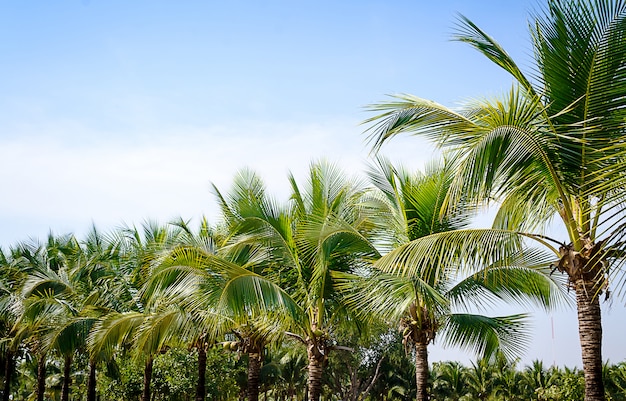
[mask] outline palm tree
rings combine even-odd
[[[178,305],[187,318],[180,321],[185,327],[171,326],[169,330],[185,332],[184,338],[195,344],[199,342],[215,344],[221,336],[230,335],[229,341],[222,342],[225,348],[248,355],[247,399],[257,401],[259,392],[259,377],[266,346],[275,341],[279,331],[276,325],[282,321],[277,310],[272,310],[273,299],[277,299],[282,304],[290,302],[287,295],[277,286],[255,272],[261,259],[254,248],[225,253],[222,248],[223,235],[208,226],[207,222],[203,219],[199,233],[195,234],[184,220],[174,223],[186,233],[180,244],[172,249],[153,271],[152,277],[142,291],[143,297],[160,300],[168,305]],[[204,392],[199,385],[197,393],[197,399],[204,399]],[[206,366],[199,366],[200,379]]]
[[[49,322],[44,341],[45,346],[50,350],[55,350],[64,358],[63,381],[61,393],[61,401],[67,401],[69,397],[69,388],[71,381],[71,364],[76,353],[87,353],[87,336],[99,318],[114,310],[116,305],[122,301],[111,290],[111,280],[117,279],[119,258],[119,239],[114,236],[107,236],[94,227],[88,233],[86,239],[81,243],[72,236],[64,249],[65,263],[55,271],[50,269],[33,272],[24,283],[23,293],[28,297],[29,308],[34,311],[38,319]],[[95,401],[96,391],[95,371],[98,360],[90,357],[87,387],[87,401]]]
[[[101,355],[108,356],[117,348],[134,344],[134,357],[144,360],[144,375],[142,401],[149,401],[151,396],[151,382],[155,354],[164,351],[169,341],[176,342],[177,340],[171,331],[166,330],[172,320],[184,318],[168,305],[164,306],[160,302],[142,297],[141,288],[149,279],[154,268],[179,242],[181,230],[170,226],[164,226],[148,221],[142,225],[141,229],[129,228],[123,230],[124,241],[122,245],[120,262],[124,271],[115,281],[114,285],[122,290],[117,291],[126,295],[123,303],[103,317],[94,327],[89,336],[91,358],[96,358]]]
[[[488,359],[482,358],[472,363],[471,368],[467,369],[465,376],[468,393],[472,395],[474,400],[488,400],[492,394],[496,389],[496,382],[497,374],[494,370],[494,367]]]
[[[26,280],[22,289],[25,300],[25,309],[24,314],[33,323],[37,322],[41,338],[40,346],[45,354],[56,349],[62,357],[64,362],[61,401],[67,401],[69,397],[69,390],[71,378],[71,366],[74,355],[78,347],[79,337],[86,338],[86,331],[82,325],[73,324],[78,313],[77,296],[75,289],[76,282],[72,282],[68,269],[68,264],[63,264],[57,271],[49,269],[33,272]]]
[[[517,84],[504,99],[476,102],[458,110],[452,110],[433,102],[406,95],[399,96],[392,102],[376,105],[373,109],[383,113],[369,119],[371,136],[376,149],[398,133],[409,132],[434,138],[443,147],[461,152],[450,201],[461,198],[499,202],[501,208],[493,228],[503,230],[491,233],[492,239],[523,235],[540,243],[555,255],[554,267],[567,276],[576,296],[587,400],[604,400],[601,347],[602,333],[599,295],[606,290],[608,272],[620,272],[624,245],[624,194],[626,144],[623,140],[626,108],[626,2],[622,0],[548,0],[545,11],[535,14],[529,24],[536,63],[531,78],[527,77],[501,46],[469,20],[461,17],[456,39],[468,43],[513,76]],[[545,237],[542,232],[555,215],[562,223],[568,237],[562,242]],[[504,250],[482,244],[482,252]]]
[[[498,349],[512,356],[524,343],[523,314],[493,318],[469,312],[468,307],[484,306],[498,299],[523,301],[534,299],[537,303],[549,306],[557,299],[557,286],[548,279],[549,269],[535,270],[525,266],[533,260],[511,259],[509,265],[503,267],[479,266],[468,276],[458,275],[456,265],[434,264],[423,264],[423,268],[408,272],[404,269],[409,262],[387,265],[381,273],[373,272],[364,282],[350,289],[351,282],[346,285],[353,294],[351,298],[360,310],[374,313],[387,321],[395,322],[403,332],[403,345],[415,350],[417,400],[427,400],[429,371],[427,347],[441,334],[445,343],[476,351],[482,358],[494,358]],[[376,165],[368,172],[371,180],[378,190],[369,200],[372,215],[379,220],[378,226],[383,240],[379,245],[384,249],[394,249],[434,234],[458,231],[466,227],[473,209],[459,205],[447,214],[445,201],[453,176],[449,166],[429,165],[425,174],[411,174],[402,169],[395,169],[386,159],[379,158]],[[535,257],[540,255],[526,253]]]
[[[50,277],[58,278],[67,274],[68,261],[73,244],[73,237],[69,235],[61,236],[56,236],[50,233],[45,243],[34,242],[21,244],[18,248],[16,255],[20,260],[28,274],[23,283],[21,289],[22,307],[19,321],[15,324],[17,328],[13,342],[16,344],[22,341],[26,341],[33,352],[37,354],[38,363],[37,380],[35,391],[37,401],[43,401],[46,381],[46,367],[47,359],[50,348],[46,340],[48,334],[50,334],[59,323],[58,312],[49,300],[54,297],[54,288],[47,285],[41,286],[33,285],[42,278],[46,284]],[[64,362],[71,364],[67,357]]]
[[[87,335],[96,319],[94,315],[97,305],[99,287],[88,272],[83,250],[75,238],[71,237],[63,246],[64,263],[58,265],[54,268],[41,268],[34,271],[27,277],[22,287],[25,307],[24,314],[32,322],[36,322],[40,325],[41,346],[46,352],[55,351],[60,354],[64,362],[61,395],[61,401],[68,401],[71,379],[71,366],[76,352],[85,352]]]
[[[433,364],[433,395],[439,400],[457,400],[467,393],[465,379],[465,374],[466,368],[457,362],[438,362]]]
[[[333,331],[337,326],[358,324],[357,316],[350,314],[341,301],[340,293],[336,289],[337,274],[356,271],[366,264],[366,259],[376,257],[377,252],[367,239],[370,224],[363,216],[357,202],[362,192],[335,167],[327,163],[322,162],[311,165],[308,184],[302,188],[290,176],[292,207],[285,208],[278,205],[266,195],[263,183],[257,176],[246,170],[236,178],[234,189],[227,199],[215,189],[232,236],[230,247],[235,250],[261,246],[261,256],[265,258],[264,275],[283,288],[298,307],[300,318],[293,321],[293,331],[286,333],[306,346],[308,358],[308,400],[318,401],[321,395],[323,366],[327,363],[329,351],[343,348],[335,344]]]
[[[555,385],[558,378],[557,372],[555,368],[545,368],[542,361],[538,360],[534,360],[531,364],[524,369],[521,379],[521,384],[528,389],[528,394],[534,399],[539,399],[537,393],[548,390]]]
[[[7,401],[10,399],[12,379],[14,375],[16,358],[20,347],[20,343],[13,341],[18,320],[19,320],[21,299],[18,295],[23,281],[25,277],[25,273],[17,263],[16,253],[16,249],[10,249],[5,253],[0,247],[0,350],[2,353],[0,359],[4,362],[2,366],[3,372],[4,382],[2,394],[2,401]]]

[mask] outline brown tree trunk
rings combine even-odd
[[[259,380],[262,363],[262,352],[258,350],[257,351],[248,353],[249,358],[248,367],[248,380],[247,385],[248,401],[258,401],[259,397]]]
[[[93,360],[89,360],[89,374],[87,384],[87,401],[96,401],[96,362]]]
[[[153,366],[153,360],[152,356],[148,356],[148,358],[145,363],[143,383],[143,390],[142,394],[141,401],[150,401],[151,393],[151,387],[150,389]]]
[[[415,349],[416,381],[417,392],[416,395],[416,401],[427,401],[429,398],[428,389],[429,369],[427,345],[427,342],[415,342]]]
[[[69,355],[64,357],[64,364],[63,379],[61,395],[61,401],[69,401],[69,391],[71,383],[71,373],[72,357],[73,356]]]
[[[602,336],[601,313],[598,286],[595,280],[585,280],[581,278],[575,282],[579,330],[579,335],[582,352],[582,356],[585,384],[585,401],[605,401],[604,385],[602,378]]]
[[[206,371],[207,357],[206,350],[203,344],[198,345],[198,380],[196,388],[195,401],[204,401],[206,396]]]
[[[7,351],[5,356],[4,377],[3,396],[2,401],[9,401],[10,392],[11,380],[13,373],[15,357],[13,352]]]
[[[322,353],[328,351],[327,349],[319,350],[316,344],[311,340],[307,346],[308,358],[309,362],[308,367],[308,394],[307,401],[319,401],[320,399],[322,387],[322,379],[323,367],[326,356]]]
[[[46,374],[46,354],[42,353],[39,357],[38,363],[37,376],[36,399],[38,401],[44,401],[45,386]]]

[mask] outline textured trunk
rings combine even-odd
[[[259,380],[262,363],[262,352],[250,352],[249,354],[247,390],[248,396],[248,401],[258,401],[259,397]]]
[[[428,359],[427,342],[416,342],[415,345],[416,384],[417,389],[416,398],[417,401],[425,401],[429,399],[428,390],[429,368]]]
[[[206,396],[206,371],[207,357],[206,350],[202,344],[198,348],[198,380],[196,388],[195,401],[204,401]]]
[[[4,377],[5,378],[3,390],[3,396],[2,401],[9,401],[10,393],[11,379],[13,374],[14,364],[15,357],[13,352],[7,351],[5,356]]]
[[[143,386],[143,390],[142,394],[141,401],[150,401],[151,397],[151,391],[150,387],[153,367],[153,360],[152,356],[148,356],[145,366],[144,371]]]
[[[45,384],[46,376],[46,354],[42,353],[39,358],[38,363],[37,376],[36,399],[38,401],[44,401]]]
[[[599,302],[598,285],[594,283],[595,280],[584,280],[582,278],[576,281],[575,286],[577,303],[579,334],[582,352],[582,356],[585,384],[585,401],[605,401],[604,387],[602,376],[602,355],[601,353],[602,339],[601,311]]]
[[[322,387],[322,379],[323,367],[324,359],[318,355],[312,348],[315,348],[315,345],[308,345],[308,357],[309,361],[308,368],[308,401],[319,401],[320,399]]]
[[[73,356],[69,355],[64,357],[64,362],[63,381],[61,395],[61,401],[69,401],[69,391],[71,383],[71,373],[72,357]]]
[[[96,401],[96,362],[90,359],[89,364],[89,373],[87,385],[87,401]]]

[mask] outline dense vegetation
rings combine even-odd
[[[366,187],[326,162],[312,164],[308,181],[300,186],[292,178],[293,200],[282,205],[267,196],[261,179],[250,171],[242,171],[227,194],[214,189],[223,210],[222,223],[212,228],[205,220],[195,229],[182,220],[162,225],[152,222],[103,234],[95,228],[82,240],[70,235],[49,235],[45,242],[27,241],[1,252],[2,354],[5,399],[99,399],[242,399],[321,399],[405,399],[445,393],[440,365],[429,368],[426,347],[436,337],[447,344],[461,346],[487,359],[477,365],[493,362],[514,370],[510,363],[523,348],[527,332],[524,315],[492,317],[464,312],[468,306],[490,305],[495,301],[533,303],[548,308],[568,297],[559,290],[559,275],[551,275],[545,255],[516,243],[509,244],[512,256],[489,263],[447,268],[435,264],[408,274],[378,269],[375,262],[383,254],[412,239],[463,228],[473,211],[458,209],[445,218],[438,217],[451,177],[448,168],[432,165],[423,173],[408,173],[380,159],[368,173],[374,184]],[[469,368],[463,371],[463,380],[474,380]],[[490,386],[502,387],[493,375]]]

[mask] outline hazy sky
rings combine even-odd
[[[341,165],[350,175],[361,172],[370,152],[360,123],[370,115],[363,108],[396,93],[410,93],[451,106],[470,98],[493,96],[509,88],[513,80],[466,45],[450,41],[458,13],[467,16],[498,40],[523,67],[528,67],[531,53],[527,32],[527,15],[538,3],[534,1],[469,0],[357,1],[212,1],[106,0],[28,1],[0,2],[0,181],[0,246],[5,248],[18,241],[46,235],[48,231],[81,234],[93,223],[104,230],[150,218],[165,222],[179,216],[196,220],[203,214],[215,219],[216,207],[210,191],[210,182],[226,191],[235,172],[246,166],[258,171],[278,198],[286,197],[288,170],[301,178],[311,161],[324,157]],[[535,359],[569,365],[581,365],[574,309],[554,314],[555,341],[549,314],[534,313],[534,340],[522,363]],[[615,362],[626,359],[626,350],[617,334],[625,329],[623,301],[604,306],[605,358]],[[383,153],[396,162],[417,168],[437,154],[426,142],[403,136],[383,148]],[[431,347],[432,359],[472,359],[464,353]]]

